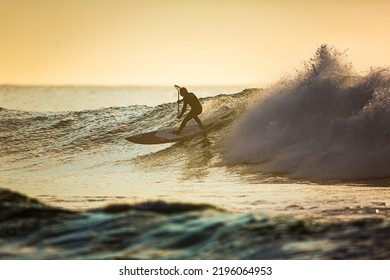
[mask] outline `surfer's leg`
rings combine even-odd
[[[194,119],[198,124],[201,129],[204,129],[204,127],[201,121],[198,116],[195,116]]]
[[[194,117],[190,114],[192,113],[188,113],[184,119],[183,120],[178,131],[174,132],[179,135],[186,125],[188,121],[192,118]]]

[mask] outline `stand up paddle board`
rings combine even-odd
[[[204,129],[200,129],[198,125],[192,125],[190,126],[186,126],[182,131],[180,135],[175,134],[172,132],[178,129],[176,128],[170,128],[149,132],[128,137],[125,139],[131,142],[139,144],[160,144],[176,142],[187,140],[199,134],[203,134],[213,126],[211,125],[206,125]]]

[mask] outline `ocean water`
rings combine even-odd
[[[390,118],[390,73],[386,68],[374,69],[364,75],[356,75],[346,58],[334,49],[323,45],[295,76],[282,79],[269,88],[188,88],[200,96],[204,109],[201,120],[215,125],[209,132],[185,142],[160,145],[137,145],[124,140],[130,135],[178,125],[175,88],[117,87],[28,87],[0,86],[0,158],[0,258],[9,259],[388,259],[390,255]]]

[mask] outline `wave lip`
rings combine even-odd
[[[354,179],[390,177],[390,74],[388,69],[375,69],[365,76],[354,75],[351,65],[345,61],[345,55],[324,44],[319,48],[314,58],[305,64],[305,70],[290,80],[281,82],[271,89],[267,97],[261,100],[243,115],[227,139],[225,161],[229,163],[253,163],[261,172],[280,173],[287,173],[294,177],[341,179]]]

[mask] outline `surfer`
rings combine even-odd
[[[175,134],[180,135],[181,132],[184,128],[189,120],[194,119],[198,124],[201,129],[203,129],[204,128],[202,123],[198,116],[202,113],[202,106],[199,100],[195,95],[194,93],[190,92],[188,92],[186,88],[182,87],[180,89],[180,94],[183,98],[183,99],[176,101],[179,103],[184,102],[184,104],[181,112],[177,119],[181,118],[186,110],[187,106],[187,104],[190,105],[191,109],[182,122],[179,129],[172,132]]]

